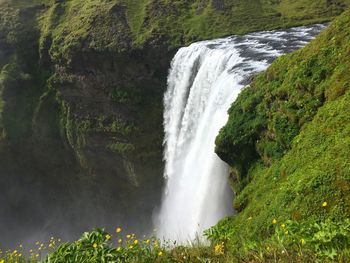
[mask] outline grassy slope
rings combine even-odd
[[[54,3],[48,0],[33,0],[29,1],[19,0],[14,1],[4,0],[2,4],[9,3],[16,7],[26,7],[43,3],[51,7],[43,19],[43,35],[50,33],[53,38],[52,54],[65,57],[73,49],[111,50],[115,51],[126,50],[131,46],[137,46],[142,45],[146,42],[165,42],[170,46],[177,47],[201,39],[219,37],[227,35],[274,28],[328,21],[338,14],[350,4],[350,0],[325,0],[321,1],[303,0],[292,1],[288,0],[266,0],[262,1],[254,0],[207,1],[199,0],[188,1],[180,0],[173,1],[163,0],[145,0],[139,1],[113,0],[109,1],[105,0],[100,1],[94,0],[71,0]]]
[[[350,217],[350,154],[348,150],[350,145],[350,118],[348,112],[350,104],[350,11],[347,11],[313,42],[301,50],[282,57],[274,62],[267,70],[256,77],[251,86],[245,89],[231,108],[229,122],[221,131],[217,139],[217,153],[231,164],[235,180],[233,184],[237,191],[234,205],[240,213],[236,216],[223,220],[216,228],[220,233],[220,229],[226,229],[235,247],[243,246],[245,242],[265,239],[273,233],[272,219],[282,222],[290,219],[302,222],[311,222],[329,219],[338,221]],[[241,150],[244,154],[242,158],[237,158]],[[323,208],[322,203],[327,201],[327,206]]]

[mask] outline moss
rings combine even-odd
[[[216,229],[230,229],[230,246],[237,248],[251,242],[262,242],[270,237],[274,230],[272,219],[282,223],[290,219],[300,222],[318,222],[326,220],[343,220],[350,216],[350,166],[348,161],[350,156],[348,151],[350,144],[350,118],[348,112],[350,105],[349,79],[350,61],[348,56],[350,39],[350,11],[347,11],[333,22],[331,26],[310,44],[301,50],[282,57],[274,62],[267,70],[255,78],[251,86],[245,89],[231,108],[229,122],[221,131],[217,139],[217,152],[234,166],[245,166],[245,174],[240,174],[247,179],[238,192],[234,204],[240,213],[219,223]],[[242,149],[253,153],[243,160],[235,158]],[[250,131],[249,137],[243,136],[246,131]],[[327,201],[327,207],[321,206]]]

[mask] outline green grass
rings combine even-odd
[[[327,220],[334,222],[344,220],[350,216],[350,166],[349,162],[350,130],[350,118],[347,110],[350,106],[350,58],[350,11],[347,11],[333,22],[329,28],[303,49],[277,59],[267,70],[256,77],[251,85],[244,90],[229,111],[230,117],[226,126],[221,130],[216,142],[216,152],[231,165],[233,184],[237,194],[233,203],[239,215],[224,220],[212,230],[220,233],[220,229],[225,229],[216,238],[228,239],[232,249],[242,250],[246,243],[261,243],[273,236],[272,219],[282,222],[290,220],[306,225]]]

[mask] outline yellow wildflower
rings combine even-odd
[[[289,234],[288,230],[286,230],[285,233],[287,236]]]
[[[109,240],[111,237],[108,233],[106,236],[106,240]]]
[[[35,257],[39,257],[39,254],[36,254]]]
[[[129,234],[126,236],[129,240],[131,237],[131,235]]]
[[[163,252],[161,250],[158,254],[158,256],[162,256],[163,254]]]
[[[122,243],[122,239],[118,239],[118,243]]]
[[[120,227],[116,228],[116,233],[120,233],[122,231]]]
[[[147,239],[146,242],[148,245],[150,243],[150,239]]]
[[[285,224],[281,224],[281,227],[284,228],[285,228],[286,225]]]
[[[322,207],[327,207],[328,203],[327,202],[323,202],[322,205]]]
[[[138,239],[134,240],[134,244],[136,245],[140,242],[137,240]]]
[[[303,246],[306,242],[304,239],[301,239],[300,242]]]
[[[214,249],[215,253],[215,254],[219,255],[220,254],[224,254],[224,242],[223,242],[220,244],[215,245]]]
[[[131,245],[130,244],[129,249],[133,249],[133,246]]]
[[[121,249],[123,248],[119,247],[118,246],[117,251],[121,251]]]
[[[93,248],[97,248],[97,244],[95,242],[93,245]]]
[[[276,218],[275,220],[274,218],[272,221],[273,224],[276,224],[277,222]]]
[[[0,259],[0,263],[4,263],[4,262],[3,258],[1,261]]]

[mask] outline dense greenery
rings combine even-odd
[[[319,223],[311,223],[303,224],[289,220],[283,223],[274,219],[270,224],[274,231],[271,237],[261,242],[246,240],[243,247],[238,250],[233,250],[229,245],[229,238],[223,241],[222,236],[228,234],[227,229],[221,229],[222,232],[218,232],[214,229],[207,231],[207,235],[213,242],[210,247],[197,242],[189,246],[176,246],[176,243],[162,242],[154,236],[147,238],[140,239],[133,234],[124,234],[120,228],[116,228],[116,235],[110,235],[102,229],[97,229],[91,232],[87,232],[77,241],[70,243],[61,243],[60,239],[51,237],[47,243],[36,242],[35,247],[29,250],[21,245],[17,249],[4,252],[0,251],[0,263],[35,263],[39,262],[46,263],[58,263],[109,262],[118,263],[137,262],[152,263],[157,262],[161,263],[174,262],[193,263],[216,262],[239,262],[243,261],[266,262],[329,262],[333,261],[345,262],[350,255],[350,219],[338,222],[326,221]]]
[[[234,206],[240,214],[224,220],[211,231],[217,234],[214,240],[229,239],[232,248],[240,249],[250,242],[257,243],[262,242],[274,233],[270,223],[275,219],[279,222],[294,220],[302,224],[311,224],[326,220],[336,223],[350,217],[350,182],[349,147],[350,121],[348,111],[350,104],[350,59],[350,12],[347,11],[313,42],[303,49],[278,59],[264,72],[258,75],[250,86],[244,89],[238,99],[231,107],[229,122],[221,131],[217,139],[216,152],[232,166],[232,183],[237,194],[234,201]]]

